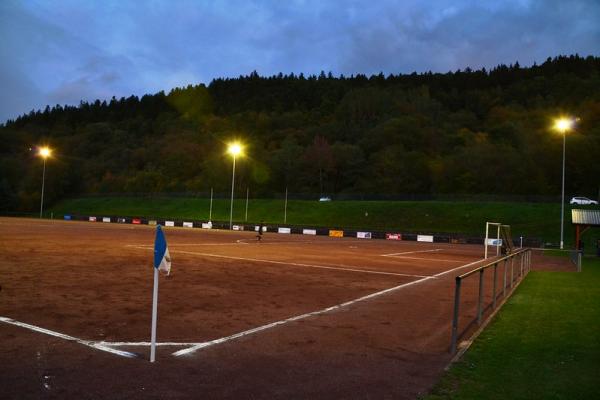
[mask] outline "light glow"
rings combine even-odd
[[[574,124],[574,120],[570,118],[560,118],[556,120],[555,119],[554,128],[557,130],[562,133],[564,133],[572,129],[572,128]]]
[[[229,153],[235,157],[236,156],[242,153],[242,146],[238,143],[236,142],[231,144],[228,147],[228,153]]]
[[[51,156],[52,151],[49,147],[43,146],[45,147],[41,147],[38,152],[38,155],[45,159]]]

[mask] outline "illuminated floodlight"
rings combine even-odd
[[[578,119],[564,117],[560,117],[554,121],[554,129],[562,133],[563,139],[562,166],[562,180],[561,203],[561,219],[560,242],[560,249],[562,250],[564,247],[564,208],[565,186],[565,173],[566,133],[571,130],[572,130],[575,123]]]
[[[233,207],[234,191],[235,175],[236,157],[242,154],[242,145],[238,142],[234,142],[229,145],[227,151],[233,156],[232,171],[231,195],[230,216],[229,224],[231,230],[232,228]]]
[[[574,124],[574,120],[571,118],[567,118],[561,117],[563,118],[556,119],[554,125],[554,129],[564,134],[566,132],[572,129]]]
[[[44,159],[45,159],[51,156],[52,151],[49,147],[45,146],[43,147],[41,147],[38,152],[38,155]]]
[[[44,189],[45,185],[45,177],[46,163],[46,159],[50,157],[52,152],[52,151],[49,147],[45,146],[39,148],[38,153],[38,154],[43,160],[42,184],[41,190],[40,209],[40,218],[42,218],[43,214]]]
[[[239,143],[235,142],[233,143],[231,143],[228,147],[228,153],[229,153],[235,157],[236,156],[242,153],[242,147]]]

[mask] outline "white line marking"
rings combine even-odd
[[[283,265],[289,265],[310,268],[327,269],[362,273],[409,277],[416,277],[418,278],[431,277],[426,275],[407,274],[388,272],[351,268],[331,266],[326,266],[291,262],[260,259],[240,257],[222,255],[207,253],[194,252],[178,250],[170,252],[172,253],[176,253],[196,255],[210,257],[230,259],[256,262],[269,263]],[[142,249],[151,249],[146,247],[145,247]]]
[[[198,243],[176,244],[169,244],[170,248],[174,247],[191,246],[229,246],[246,245],[249,243],[241,242],[229,242],[227,243]],[[124,246],[129,247],[143,247],[148,249],[152,249],[153,247],[152,245],[142,244],[129,244]]]
[[[34,224],[14,223],[0,222],[0,225],[19,226],[34,227],[39,227],[37,226],[44,227],[54,227],[57,225],[47,224],[40,224],[42,223]]]
[[[100,342],[95,342],[96,344],[111,347],[130,346],[134,347],[139,346],[150,346],[152,342],[108,342],[102,341]],[[161,342],[163,343],[157,342],[155,346],[181,346],[183,347],[188,346],[192,346],[197,345],[203,343],[201,342]]]
[[[431,249],[429,250],[425,250],[411,251],[396,253],[384,254],[380,256],[391,257],[401,255],[418,253],[431,252],[441,251],[443,249]]]
[[[433,261],[448,262],[461,263],[465,261],[460,260],[440,259],[430,258],[412,257],[398,256],[394,256],[390,258],[401,259],[418,260],[429,261]]]
[[[200,349],[212,346],[265,330],[291,322],[326,313],[342,308],[395,291],[399,290],[403,288],[421,283],[452,272],[475,264],[484,261],[484,258],[470,263],[442,272],[435,275],[426,277],[377,292],[349,301],[319,310],[292,317],[248,330],[225,337],[202,343],[171,353],[175,356],[180,356],[192,353]]]
[[[103,344],[92,341],[84,340],[60,333],[25,323],[14,320],[10,318],[0,317],[0,322],[2,322],[31,330],[37,332],[56,337],[69,341],[71,341],[93,348],[118,355],[131,358],[138,357],[134,354],[129,352],[118,350],[112,349]]]

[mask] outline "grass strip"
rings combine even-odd
[[[520,236],[540,238],[558,244],[560,229],[560,204],[544,203],[430,201],[335,201],[329,202],[289,200],[285,218],[286,224],[330,227],[351,228],[421,233],[458,233],[480,237],[485,235],[485,221],[497,221],[510,224],[515,240]],[[48,209],[46,213],[53,212],[57,215],[74,213],[96,215],[96,214],[203,220],[209,220],[210,199],[200,198],[156,197],[90,197],[64,200]],[[265,222],[271,224],[284,224],[285,200],[269,199],[249,199],[246,219],[246,199],[238,199],[234,201],[233,219],[237,222]],[[214,199],[212,209],[212,221],[229,221],[230,203],[229,199]],[[572,245],[574,233],[570,220],[570,207],[565,208],[565,243]],[[586,236],[586,248],[595,250],[595,241],[600,238],[600,230],[591,230]]]
[[[582,272],[531,272],[486,330],[482,333],[462,359],[451,367],[426,400],[455,399],[597,399],[600,392],[600,259],[593,257],[585,257]]]

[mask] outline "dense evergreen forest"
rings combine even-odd
[[[149,95],[44,108],[8,121],[0,127],[0,210],[33,210],[38,207],[42,174],[42,160],[35,156],[36,146],[46,144],[54,148],[54,156],[47,161],[45,194],[48,201],[90,193],[141,193],[224,192],[231,186],[231,158],[225,152],[226,144],[236,138],[245,144],[245,156],[236,163],[236,189],[241,195],[249,186],[252,196],[269,196],[282,192],[339,195],[379,194],[384,195],[428,194],[555,195],[561,194],[562,136],[552,130],[553,119],[561,114],[579,117],[575,130],[567,135],[566,194],[597,197],[600,183],[600,57],[559,56],[528,68],[503,64],[491,70],[460,70],[443,74],[435,73],[338,77],[322,72],[319,76],[285,75],[262,77],[255,72],[238,78],[216,79],[207,86],[202,84]]]

